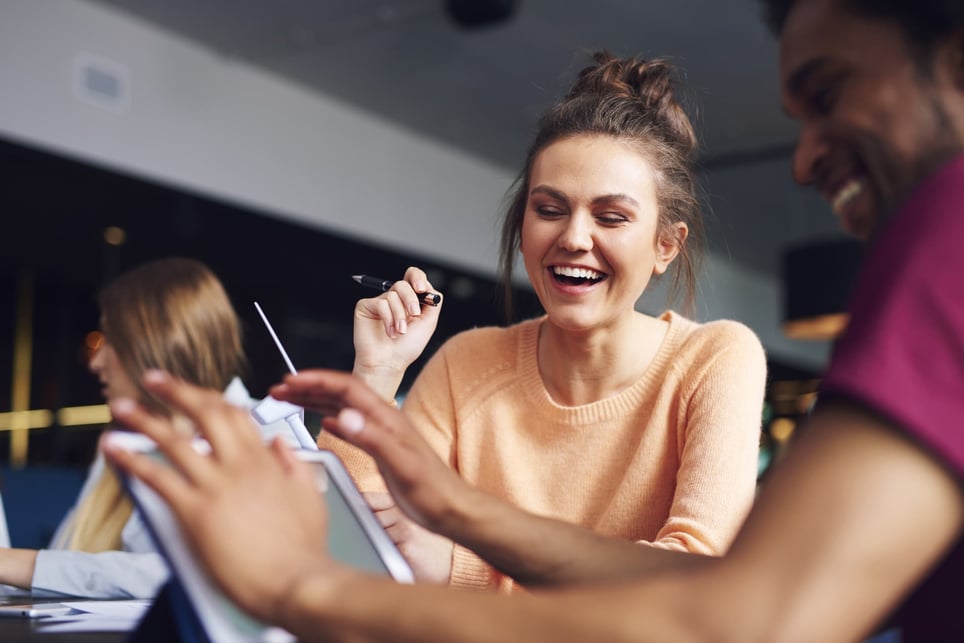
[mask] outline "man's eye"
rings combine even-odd
[[[821,113],[825,113],[829,111],[832,106],[832,97],[829,91],[822,91],[814,96],[813,101],[814,108]]]
[[[817,89],[811,93],[809,101],[812,109],[817,113],[822,114],[828,113],[832,110],[837,97],[837,90],[836,83],[828,86]]]

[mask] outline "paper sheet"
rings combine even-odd
[[[45,633],[113,632],[121,632],[132,631],[151,605],[151,600],[117,600],[113,601],[64,601],[63,604],[75,611],[67,615],[45,618],[37,622],[37,631]]]

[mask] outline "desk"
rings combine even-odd
[[[126,632],[47,634],[37,630],[38,619],[6,618],[0,618],[0,641],[7,643],[37,643],[41,642],[50,643],[122,643],[130,634]]]

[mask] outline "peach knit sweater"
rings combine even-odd
[[[764,351],[754,333],[733,320],[697,324],[670,311],[662,315],[670,327],[650,367],[636,383],[612,397],[577,407],[560,406],[550,398],[540,377],[536,355],[539,318],[507,328],[478,328],[461,333],[445,343],[422,369],[404,404],[405,411],[436,450],[464,478],[488,492],[535,513],[577,523],[598,532],[672,549],[718,555],[725,552],[753,503],[766,369]],[[468,550],[455,546],[451,581],[454,586],[510,588],[513,584]],[[338,453],[363,491],[385,489],[372,460],[354,447],[323,434],[319,444]]]

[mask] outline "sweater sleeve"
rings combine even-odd
[[[413,384],[404,402],[403,409],[415,427],[439,457],[455,470],[459,470],[456,454],[457,426],[455,391],[459,390],[460,378],[450,365],[450,340],[439,349],[425,365]]]
[[[139,514],[135,510],[121,532],[123,551],[113,551],[94,553],[67,550],[49,549],[38,551],[32,583],[32,590],[72,596],[99,599],[117,599],[150,598],[155,596],[160,586],[168,577],[168,568],[160,554],[156,552],[148,531]]]
[[[456,468],[454,458],[454,434],[455,416],[452,400],[452,384],[450,380],[447,356],[449,345],[447,341],[429,360],[418,375],[406,397],[402,409],[422,436],[428,441],[435,452],[452,468]],[[386,491],[386,486],[373,459],[360,449],[322,431],[317,441],[320,448],[332,451],[342,460],[361,491]]]
[[[70,596],[97,599],[144,599],[154,597],[168,575],[168,568],[159,553],[137,553],[117,551],[94,553],[64,550],[39,550],[31,589]]]
[[[334,452],[345,466],[359,490],[363,492],[386,491],[386,486],[376,465],[373,458],[359,448],[322,431],[318,436],[317,443],[319,448]]]
[[[416,428],[428,441],[435,452],[454,468],[454,459],[452,455],[454,416],[452,411],[450,382],[447,375],[448,369],[445,356],[447,346],[443,345],[422,369],[407,396],[402,409]],[[374,459],[357,447],[322,431],[317,440],[318,447],[334,452],[343,462],[361,491],[385,491],[386,487]]]
[[[757,337],[746,326],[733,322],[713,322],[722,331],[709,345],[702,348],[687,372],[682,374],[679,432],[680,460],[670,515],[652,543],[658,547],[720,556],[726,552],[748,513],[754,500],[766,373],[765,353]]]
[[[426,365],[415,382],[405,402],[406,413],[437,454],[453,469],[463,476],[458,459],[459,414],[477,401],[478,381],[480,374],[473,366],[478,364],[478,355],[473,354],[479,349],[480,335],[476,334],[456,336],[440,349]],[[450,583],[452,587],[468,589],[491,589],[510,586],[511,580],[498,572],[470,549],[454,544]],[[492,351],[499,352],[497,345],[488,344],[485,348],[489,353],[487,359],[493,359]],[[495,359],[496,364],[504,360]]]

